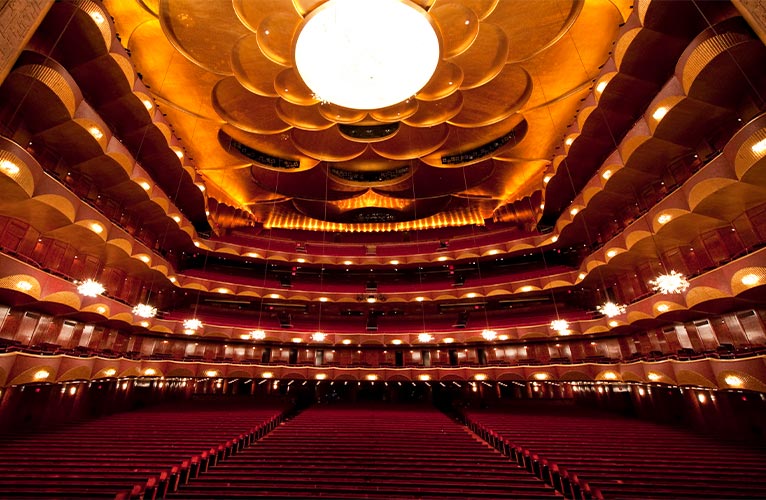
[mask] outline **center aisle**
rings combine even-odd
[[[447,499],[491,498],[536,499],[557,496],[552,489],[477,439],[464,427],[433,408],[421,406],[394,406],[381,404],[360,406],[322,406],[310,408],[279,427],[259,441],[180,489],[171,498],[215,498],[238,497],[283,498],[375,498],[398,499],[432,498]]]

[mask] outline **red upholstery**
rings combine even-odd
[[[552,498],[555,492],[470,435],[465,428],[434,409],[421,407],[411,408],[381,405],[372,407],[315,407],[305,411],[241,453],[183,487],[172,497],[186,498],[256,497],[260,496],[308,498],[453,498]]]
[[[150,497],[161,488],[167,488],[170,480],[177,481],[191,470],[192,456],[198,462],[202,453],[224,443],[221,453],[240,448],[243,442],[250,439],[250,432],[279,416],[284,409],[277,407],[255,407],[251,405],[217,403],[213,406],[196,404],[177,405],[118,414],[50,432],[16,437],[10,433],[0,438],[0,497],[54,498],[67,497],[94,498],[114,498],[119,491],[139,486],[139,490],[148,489]]]
[[[573,407],[554,410],[529,412],[517,411],[471,411],[466,414],[469,421],[477,426],[480,433],[495,434],[500,441],[529,454],[529,468],[556,485],[562,486],[561,476],[574,483],[576,496],[603,498],[761,498],[766,497],[766,454],[761,450],[727,444],[667,426],[611,415],[579,414]]]

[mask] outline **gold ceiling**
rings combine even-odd
[[[275,212],[339,223],[395,222],[477,211],[487,219],[497,208],[541,189],[543,172],[577,110],[578,103],[589,91],[633,2],[628,0],[415,0],[436,27],[441,44],[441,60],[431,81],[413,98],[388,108],[368,111],[351,110],[318,101],[294,69],[293,40],[306,16],[324,1],[320,0],[108,0],[104,2],[135,64],[205,182],[210,196],[239,208],[247,209],[258,222],[273,221]],[[390,37],[407,36],[392,30]],[[378,210],[368,219],[363,213]]]

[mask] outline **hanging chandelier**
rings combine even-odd
[[[482,336],[485,340],[490,341],[492,341],[496,339],[497,335],[496,331],[490,329],[486,329],[482,331]]]
[[[193,332],[199,329],[203,326],[202,322],[198,319],[194,318],[190,319],[187,319],[183,321],[183,326],[186,331],[190,330]]]
[[[249,332],[249,335],[251,339],[256,340],[261,340],[265,339],[266,335],[265,331],[260,329],[256,329]]]
[[[552,321],[550,327],[555,331],[561,334],[569,334],[569,324],[567,320],[561,319],[557,319]]]
[[[132,310],[133,314],[143,318],[152,318],[156,316],[157,312],[157,308],[152,306],[148,304],[138,303]]]
[[[78,285],[77,290],[80,294],[86,297],[96,297],[101,294],[105,292],[104,286],[100,283],[92,279],[87,279]]]
[[[626,310],[626,305],[618,304],[608,301],[602,305],[597,307],[598,312],[610,318],[623,314]]]
[[[690,283],[683,274],[671,270],[669,274],[664,274],[657,276],[654,280],[650,280],[648,284],[652,285],[653,290],[662,294],[668,294],[681,293],[689,289]]]
[[[323,342],[326,338],[326,334],[320,331],[314,333],[311,337],[313,341],[318,342]]]

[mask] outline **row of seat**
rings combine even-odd
[[[555,496],[555,491],[476,438],[463,426],[431,407],[405,407],[383,404],[363,407],[337,406],[317,406],[308,409],[244,451],[181,488],[169,497],[186,499],[231,497],[310,498],[392,498],[403,499],[426,498],[452,499],[479,498],[550,498]]]
[[[721,442],[680,429],[625,417],[592,413],[574,407],[560,408],[537,407],[533,410],[516,407],[504,410],[465,410],[466,422],[472,430],[496,448],[567,496],[573,498],[629,498],[633,499],[672,498],[766,498],[766,450]]]
[[[224,402],[198,401],[171,404],[166,406],[117,414],[38,434],[17,435],[10,432],[0,436],[0,489],[2,497],[73,498],[113,498],[122,490],[121,497],[137,497],[152,498],[160,496],[258,439],[278,424],[287,406],[279,404],[253,405],[251,400]]]

